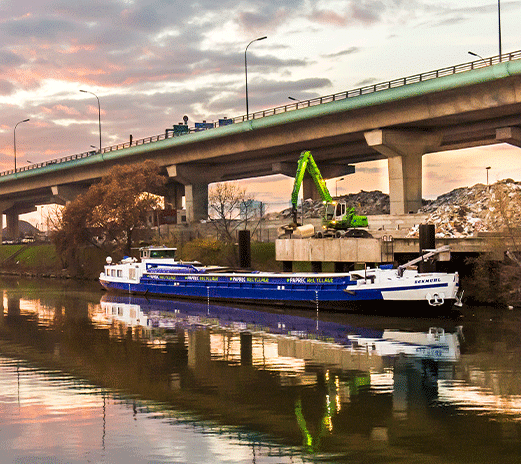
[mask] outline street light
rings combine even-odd
[[[101,116],[100,103],[99,99],[97,95],[90,91],[82,90],[80,88],[80,92],[87,93],[89,93],[95,96],[97,100],[98,106],[98,110],[99,130],[99,150],[101,154],[102,141],[101,143]]]
[[[480,55],[471,51],[468,51],[468,55],[469,54],[476,57],[481,59],[485,64],[486,66],[487,64],[487,63],[485,59]]]
[[[489,171],[491,168],[491,166],[487,166],[486,169],[487,187],[489,184]]]
[[[247,50],[250,45],[254,42],[266,39],[267,37],[268,36],[264,36],[253,40],[247,45],[244,53],[245,71],[245,78],[246,84],[245,88],[246,94],[246,110],[247,118],[249,121],[249,116],[248,95],[248,89],[247,68]]]
[[[345,180],[346,179],[342,177],[342,178],[336,180],[335,185],[335,197],[338,197],[338,190],[337,185],[338,187],[338,182],[341,181]]]
[[[14,149],[14,170],[16,173],[17,168],[16,155],[16,128],[19,124],[24,123],[29,121],[31,119],[27,119],[20,121],[15,125],[13,133],[14,143],[13,145]]]
[[[498,27],[499,47],[499,56],[500,62],[502,61],[501,57],[502,53],[501,26],[500,1],[501,0],[498,0]]]

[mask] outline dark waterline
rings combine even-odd
[[[103,293],[96,284],[15,279],[0,280],[3,310],[0,314],[0,447],[3,463],[39,462],[66,463],[286,463],[312,462],[349,463],[397,462],[462,463],[518,462],[521,451],[521,402],[520,313],[481,307],[465,308],[460,318],[412,319],[273,309],[242,308],[144,298],[116,297]],[[461,351],[452,352],[444,342],[461,339]],[[439,328],[428,335],[429,327]]]

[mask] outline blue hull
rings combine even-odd
[[[200,299],[210,302],[219,301],[255,304],[295,306],[348,310],[366,306],[381,307],[383,303],[396,307],[411,306],[417,310],[424,305],[439,309],[452,306],[456,299],[459,282],[458,274],[436,273],[419,273],[414,269],[403,267],[397,269],[387,266],[344,273],[297,273],[235,272],[214,266],[206,267],[194,262],[182,262],[175,259],[175,248],[157,247],[145,247],[140,250],[141,262],[127,256],[119,264],[112,264],[112,259],[107,256],[107,264],[100,276],[100,282],[106,289],[133,294],[157,295],[162,297]]]
[[[428,306],[427,301],[386,301],[379,289],[357,289],[344,278],[333,278],[311,277],[288,283],[289,278],[269,277],[249,277],[239,282],[231,281],[231,277],[197,276],[172,276],[162,277],[147,275],[135,283],[99,280],[106,289],[126,293],[180,298],[199,299],[210,301],[235,301],[240,303],[285,305],[307,307],[331,308],[341,310],[364,309],[376,302],[379,306],[384,302],[391,306],[411,304],[417,309],[421,306]],[[446,284],[431,283],[421,286],[431,292],[442,292],[447,288]],[[436,307],[439,309],[452,306],[454,300],[447,300],[443,305]],[[391,291],[404,291],[405,287],[395,287]],[[354,291],[346,291],[351,286]]]

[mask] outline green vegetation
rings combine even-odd
[[[236,267],[238,262],[238,252],[237,245],[228,242],[224,242],[210,238],[197,239],[178,246],[178,256],[185,261],[199,261],[204,264]],[[266,271],[276,271],[282,269],[282,265],[275,260],[275,243],[269,243],[251,242],[251,248],[252,268],[257,270]]]
[[[27,245],[0,245],[0,272],[17,273],[26,273],[38,275],[48,274],[79,277],[87,279],[97,279],[104,266],[107,254],[104,250],[93,246],[85,246],[77,250],[79,272],[72,274],[65,269],[54,244],[31,244]],[[206,265],[216,265],[236,267],[238,262],[238,248],[235,244],[227,243],[211,238],[200,238],[182,244],[164,243],[169,246],[177,246],[178,250],[177,254],[178,258],[187,261],[198,261]],[[275,260],[275,244],[251,241],[251,253],[252,269],[263,271],[282,271],[282,263]],[[311,263],[294,263],[293,271],[298,272],[311,271]],[[323,272],[333,272],[333,263],[324,263]],[[120,252],[111,253],[114,261],[119,261],[124,255]]]
[[[9,273],[25,273],[37,275],[68,275],[63,269],[62,262],[53,244],[30,244],[28,245],[4,245],[0,246],[0,272]],[[99,249],[94,247],[84,247],[78,253],[80,265],[82,271],[81,276],[89,279],[93,279],[97,278],[104,265],[106,253]]]
[[[24,245],[2,245],[4,246],[0,246],[0,265],[5,263],[11,259],[9,258],[13,258],[15,254],[19,252],[23,247],[24,249]]]
[[[2,245],[0,248],[0,270],[5,271],[32,272],[43,274],[49,272],[55,272],[61,269],[60,261],[57,255],[54,245],[48,244],[34,244],[30,245]]]
[[[57,275],[69,275],[63,268],[63,264],[53,244],[32,244],[28,245],[0,245],[0,272],[17,273],[28,273],[38,275],[50,274]],[[237,245],[222,242],[214,239],[205,239],[197,239],[178,246],[178,258],[187,261],[196,260],[208,265],[236,266],[238,256]],[[103,268],[107,254],[104,250],[91,246],[87,246],[77,250],[79,271],[74,276],[89,279],[97,279]],[[258,270],[275,271],[283,269],[281,263],[275,261],[275,243],[251,242],[252,268]],[[122,258],[122,253],[114,253],[112,256],[115,262]]]
[[[54,246],[49,244],[37,246],[27,246],[16,258],[20,266],[31,269],[56,269],[59,264],[59,260]]]

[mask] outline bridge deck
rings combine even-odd
[[[241,116],[206,124],[204,129],[196,127],[180,132],[178,136],[171,128],[161,134],[105,147],[98,151],[88,151],[42,162],[26,165],[13,170],[0,172],[0,182],[11,180],[14,174],[25,175],[38,174],[32,171],[44,171],[70,167],[71,163],[78,165],[83,161],[92,162],[101,162],[108,158],[113,158],[116,152],[124,151],[119,156],[131,156],[133,152],[142,153],[143,149],[131,150],[145,146],[147,150],[155,150],[150,144],[166,141],[168,145],[184,144],[210,138],[222,137],[238,131],[251,130],[251,127],[244,126],[258,125],[260,119],[278,115],[277,121],[271,120],[273,124],[282,124],[295,118],[306,118],[315,117],[317,113],[331,113],[373,105],[378,102],[390,101],[430,93],[437,90],[467,85],[471,82],[483,82],[500,78],[515,73],[521,73],[521,66],[512,67],[508,64],[521,59],[521,50],[505,54],[460,64],[436,70],[379,83],[312,99],[299,101]],[[315,108],[314,111],[298,112],[299,116],[293,114],[296,110]],[[228,126],[243,123],[240,128],[233,129]],[[480,74],[468,73],[480,69]],[[208,130],[220,128],[219,131]]]

